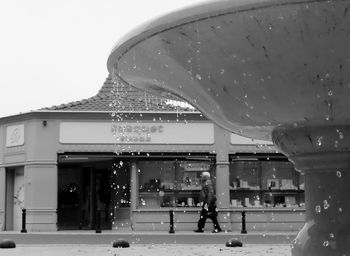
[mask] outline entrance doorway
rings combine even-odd
[[[122,216],[124,221],[130,223],[130,164],[125,161],[116,161],[114,157],[91,156],[87,156],[83,159],[73,155],[65,158],[59,162],[58,169],[58,227],[60,230],[75,229],[96,229],[98,220],[102,229],[113,229]],[[121,216],[119,213],[123,208],[128,213]]]
[[[14,192],[13,201],[14,199],[13,206],[13,230],[17,231],[21,230],[22,224],[22,210],[24,206],[24,170],[25,169],[21,168],[20,169],[16,169],[14,175]]]
[[[5,230],[13,230],[17,231],[21,230],[22,224],[22,210],[24,206],[25,194],[24,188],[25,184],[24,173],[24,166],[18,167],[6,168],[6,195]]]

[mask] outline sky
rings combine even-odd
[[[114,45],[126,34],[143,23],[170,12],[203,1],[203,0],[65,0],[0,0],[0,118],[52,106],[88,98],[95,95],[101,87],[108,75],[106,64],[109,55]]]

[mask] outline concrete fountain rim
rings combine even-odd
[[[107,68],[110,74],[113,74],[113,70],[115,65],[130,49],[144,41],[163,32],[188,24],[196,23],[196,22],[221,16],[261,9],[277,6],[295,5],[319,2],[326,2],[329,0],[234,0],[236,1],[228,0],[209,0],[202,3],[193,5],[182,9],[165,14],[141,25],[132,30],[118,41],[114,46],[107,60]]]

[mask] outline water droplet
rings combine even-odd
[[[324,241],[323,244],[324,247],[328,247],[329,245],[329,241]]]
[[[342,174],[341,171],[337,171],[336,174],[338,178],[341,178]]]
[[[342,139],[340,140],[344,139],[344,136],[342,132],[338,129],[335,131],[338,133],[339,139]]]
[[[316,145],[318,146],[322,146],[323,136],[320,136],[316,138]]]
[[[321,207],[322,206],[318,205],[315,207],[315,211],[318,213],[322,212],[321,211]]]
[[[323,206],[326,211],[330,206],[330,205],[327,200],[324,200],[323,202]]]
[[[337,209],[339,210],[337,211],[342,212],[343,211],[341,207]]]
[[[220,72],[221,75],[224,74],[225,70],[223,69],[221,69]]]
[[[334,143],[334,147],[337,148],[338,146],[339,141],[338,143],[337,139]]]

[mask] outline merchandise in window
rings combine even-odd
[[[139,190],[139,203],[138,208],[176,207],[200,207],[201,173],[208,170],[214,178],[214,163],[207,161],[197,161],[175,160],[165,160],[161,161],[157,160],[149,160],[145,161],[137,161]]]
[[[294,165],[290,162],[284,156],[279,154],[273,155],[239,155],[231,156],[230,165],[230,198],[232,207],[303,207],[305,202],[304,195],[304,185],[303,176],[294,169]]]

